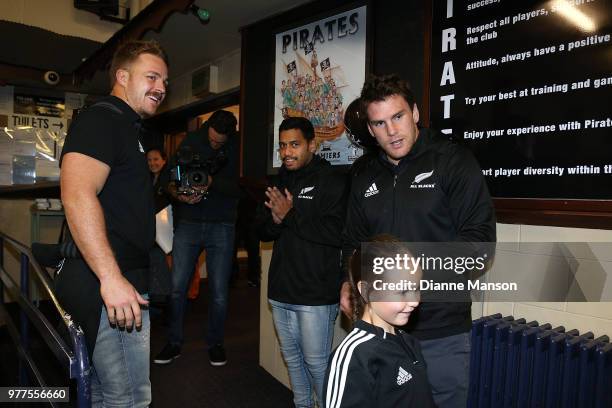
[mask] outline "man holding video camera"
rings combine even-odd
[[[213,113],[198,131],[190,133],[180,145],[168,190],[175,200],[173,204],[176,222],[173,245],[172,290],[170,305],[170,322],[168,342],[164,348],[153,360],[158,364],[169,364],[180,355],[183,338],[183,322],[187,290],[201,251],[206,249],[206,262],[210,292],[209,297],[208,326],[206,336],[211,366],[221,366],[227,364],[223,343],[228,297],[228,288],[232,267],[237,201],[240,195],[238,180],[238,149],[236,137],[236,118],[228,111],[220,110]]]

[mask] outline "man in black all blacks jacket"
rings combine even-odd
[[[496,241],[496,228],[494,210],[481,170],[469,150],[428,129],[418,129],[419,114],[414,97],[406,82],[395,75],[370,77],[364,85],[361,98],[370,133],[376,140],[380,148],[378,153],[365,158],[352,173],[345,234],[344,250],[349,254],[370,236],[381,233],[392,234],[407,242],[459,242],[478,253],[481,248],[491,249],[490,245],[474,244]],[[469,369],[471,310],[471,302],[426,302],[422,304],[405,329],[420,340],[435,401],[439,407],[466,407]],[[348,282],[342,288],[342,309],[346,312],[348,301]],[[423,279],[428,279],[428,272],[424,269]]]
[[[279,172],[279,184],[267,189],[266,215],[260,220],[259,233],[263,241],[275,241],[269,273],[268,295],[283,356],[287,364],[296,407],[313,407],[312,394],[313,387],[320,405],[325,401],[322,395],[325,373],[332,344],[334,323],[337,316],[340,284],[341,236],[346,206],[346,186],[345,177],[325,160],[315,155],[316,146],[313,126],[306,118],[286,118],[279,127],[279,151],[283,164]]]

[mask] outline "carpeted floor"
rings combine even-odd
[[[203,339],[207,316],[207,283],[202,284],[199,298],[191,303],[186,315],[185,342],[180,357],[167,366],[152,364],[151,371],[154,408],[164,407],[249,408],[264,407],[269,408],[292,407],[292,393],[259,366],[258,361],[259,335],[259,289],[247,287],[246,280],[239,279],[231,290],[225,345],[228,361],[227,365],[222,367],[214,367],[209,364],[207,349]],[[162,349],[166,340],[163,318],[153,320],[151,346],[153,355]]]
[[[209,364],[204,338],[207,316],[207,285],[203,281],[199,298],[191,302],[186,313],[185,338],[182,356],[168,366],[151,365],[151,377],[154,408],[176,407],[229,408],[283,408],[292,406],[292,393],[258,365],[259,333],[259,289],[248,287],[246,280],[241,278],[237,280],[230,292],[230,302],[225,344],[228,360],[227,366],[214,367]],[[0,386],[17,385],[17,361],[16,354],[5,327],[0,327]],[[33,339],[33,349],[39,357],[50,385],[68,385],[67,375],[53,361],[39,339]],[[166,339],[166,329],[163,315],[152,319],[151,350],[153,357],[164,346]],[[12,304],[11,315],[16,316],[16,309]]]

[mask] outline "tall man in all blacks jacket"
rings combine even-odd
[[[406,82],[395,75],[370,77],[364,85],[361,97],[369,131],[380,147],[379,153],[366,158],[352,174],[346,224],[344,248],[349,254],[370,236],[381,233],[390,233],[407,242],[495,242],[496,228],[494,210],[485,181],[476,160],[467,149],[428,129],[418,129],[419,113],[414,96]],[[469,372],[471,302],[423,302],[406,329],[420,340],[435,401],[441,407],[466,407]],[[348,309],[348,282],[342,288],[342,310]],[[423,278],[428,279],[425,270]]]
[[[338,292],[340,285],[341,235],[346,207],[346,186],[345,177],[325,160],[314,154],[316,147],[313,125],[306,118],[286,118],[279,127],[279,151],[283,164],[279,172],[279,183],[267,190],[266,214],[259,228],[261,239],[265,241],[275,240],[269,273],[268,296],[283,356],[288,367],[296,407],[313,407],[312,392],[313,387],[321,407],[324,400],[322,395],[326,368],[332,345],[334,323],[338,310]]]

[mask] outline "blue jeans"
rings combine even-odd
[[[198,258],[202,250],[206,249],[206,264],[209,288],[208,317],[208,329],[205,337],[209,347],[223,343],[228,300],[228,288],[232,270],[235,227],[234,223],[197,223],[179,222],[176,227],[173,240],[172,290],[170,302],[171,319],[169,333],[169,343],[181,347],[183,340],[183,324],[187,290],[195,269]]]
[[[439,408],[466,408],[469,383],[469,364],[471,348],[470,333],[468,332],[437,339],[420,341],[422,351],[427,367],[428,377],[432,390],[434,401]]]
[[[324,379],[333,340],[334,323],[338,312],[338,304],[315,306],[286,304],[269,299],[272,310],[274,323],[279,340],[281,352],[287,365],[294,398],[294,403],[297,408],[313,408],[312,391],[313,387],[321,408],[325,400],[323,397]]]
[[[108,319],[106,308],[102,306],[101,318],[92,359],[91,382],[92,407],[148,407],[151,402],[151,386],[149,374],[150,346],[150,323],[148,310],[141,308],[142,318],[142,326],[141,330],[134,329],[130,331],[111,326]]]

